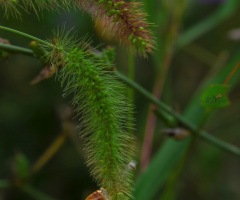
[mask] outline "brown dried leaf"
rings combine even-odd
[[[56,68],[49,66],[51,65],[46,65],[41,71],[38,76],[34,78],[32,82],[29,84],[34,85],[38,83],[43,80],[47,79],[51,77],[55,74],[56,70]]]

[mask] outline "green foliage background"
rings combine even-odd
[[[240,7],[238,0],[229,0],[224,3],[205,3],[195,0],[189,0],[185,9],[180,27],[180,34],[173,42],[176,47],[164,88],[162,100],[172,107],[176,108],[193,122],[197,124],[202,114],[203,109],[200,105],[201,86],[207,87],[212,82],[222,83],[230,72],[230,68],[240,60],[240,51],[239,40],[229,40],[229,30],[239,28],[240,15],[239,11]],[[7,61],[0,60],[0,179],[13,179],[13,160],[17,153],[23,153],[32,165],[57,136],[61,131],[61,123],[60,114],[62,106],[68,105],[69,99],[62,98],[62,90],[59,83],[52,78],[33,86],[29,84],[41,69],[42,64],[36,59],[21,55],[11,55]],[[179,200],[184,199],[206,200],[211,199],[226,199],[237,200],[240,196],[240,181],[239,158],[215,147],[206,142],[199,139],[196,146],[191,153],[178,179],[176,187],[171,193]],[[60,150],[47,164],[43,169],[31,178],[30,183],[39,190],[57,199],[83,199],[97,188],[90,175],[85,163],[82,148],[82,140],[77,140],[79,145],[74,145],[69,138]],[[50,12],[44,11],[39,20],[34,13],[23,13],[22,20],[0,16],[0,24],[20,30],[43,39],[48,38],[52,35],[52,31],[65,22],[67,27],[79,30],[79,38],[88,34],[93,39],[93,46],[104,43],[100,49],[106,46],[105,44],[115,44],[102,37],[89,16],[78,11],[64,12]],[[136,200],[145,199],[159,199],[164,187],[158,180],[163,180],[179,156],[179,151],[174,149],[178,146],[181,150],[184,144],[167,139],[160,132],[160,128],[165,127],[159,119],[154,136],[152,156],[153,162],[145,180],[137,167],[136,176]],[[172,4],[165,6],[164,1],[147,1],[143,2],[149,16],[149,20],[157,25],[154,28],[158,42],[158,49],[155,54],[146,59],[136,56],[135,63],[135,81],[150,91],[153,84],[153,77],[164,56],[168,28],[173,13]],[[240,111],[239,74],[236,75],[230,84],[232,90],[229,97],[232,104],[228,107],[214,112],[206,126],[206,130],[217,137],[236,145],[240,147]],[[135,93],[136,116],[136,135],[139,148],[137,158],[140,159],[140,154],[143,142],[148,102],[139,93]],[[28,200],[34,198],[16,188],[10,189],[0,189],[0,199]],[[120,72],[126,73],[128,64],[126,50],[116,46],[116,65]],[[29,40],[0,30],[0,37],[8,39],[11,44],[28,47]],[[152,185],[156,186],[157,192],[151,191]],[[150,178],[155,176],[157,181]],[[195,95],[199,97],[194,99]]]

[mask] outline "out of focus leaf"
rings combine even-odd
[[[0,50],[0,60],[5,59],[7,59],[9,57],[9,53],[3,50]]]
[[[221,7],[217,10],[210,16],[209,16],[205,19],[199,23],[198,23],[181,34],[178,39],[177,43],[177,47],[180,48],[181,48],[192,42],[201,36],[214,28],[227,19],[232,15],[236,12],[240,2],[239,0],[229,0],[224,3],[222,3]]]
[[[18,153],[15,157],[13,167],[14,172],[17,177],[21,179],[19,180],[26,180],[29,176],[29,162],[25,155],[21,153]]]
[[[230,103],[230,102],[227,95],[229,88],[229,86],[221,84],[215,84],[210,86],[204,91],[204,92],[201,97],[201,105],[207,108],[216,109],[223,108],[229,105]]]
[[[154,195],[159,191],[161,187],[168,177],[171,171],[176,165],[178,161],[182,156],[185,150],[185,148],[188,144],[190,140],[189,137],[188,139],[180,141],[176,141],[172,139],[168,139],[164,144],[156,155],[152,160],[147,170],[141,175],[136,184],[136,188],[134,196],[136,200],[149,200],[153,199]]]

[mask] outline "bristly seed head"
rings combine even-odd
[[[112,200],[127,200],[131,198],[131,192],[133,187],[132,172],[127,168],[128,164],[134,157],[133,136],[125,131],[132,127],[132,120],[129,116],[132,109],[128,102],[118,91],[122,86],[116,79],[112,71],[105,71],[110,68],[108,63],[112,58],[111,49],[103,52],[101,57],[88,53],[87,52],[88,45],[84,42],[85,45],[82,47],[73,43],[69,46],[67,37],[64,37],[65,34],[56,33],[52,42],[57,45],[50,54],[50,62],[55,62],[55,66],[60,63],[62,67],[58,74],[61,81],[61,85],[65,85],[64,92],[64,96],[73,94],[72,104],[75,108],[78,116],[81,115],[80,121],[81,127],[80,131],[85,140],[85,151],[87,164],[93,177],[95,178],[100,187],[105,188]],[[60,52],[63,54],[59,58]]]
[[[146,20],[146,14],[142,11],[141,7],[141,3],[133,2],[126,2],[118,0],[105,1],[103,0],[98,1],[92,0],[83,0],[82,6],[91,13],[94,17],[97,23],[103,23],[105,24],[103,32],[112,33],[112,37],[117,37],[121,44],[129,47],[131,51],[136,51],[145,56],[146,56],[146,53],[151,53],[155,48],[154,36],[153,35],[149,28],[150,24]]]

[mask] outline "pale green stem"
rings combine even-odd
[[[172,115],[174,117],[192,132],[196,132],[197,131],[197,127],[193,124],[187,120],[182,116],[177,113],[173,110],[167,105],[160,101],[149,92],[136,83],[130,80],[126,77],[117,71],[115,72],[121,80],[131,87],[139,92],[146,98],[151,102],[158,106],[161,109]],[[200,137],[205,140],[211,143],[211,144],[235,155],[240,156],[240,149],[237,147],[233,145],[219,139],[209,134],[205,131],[200,131],[199,134]]]
[[[23,36],[29,38],[33,40],[35,40],[50,47],[55,47],[55,46],[45,41],[33,36],[22,32],[17,30],[2,26],[0,26],[0,29],[12,32]]]
[[[32,56],[33,52],[29,49],[24,48],[12,45],[0,43],[0,49],[5,50],[11,53],[20,53],[25,55]]]

